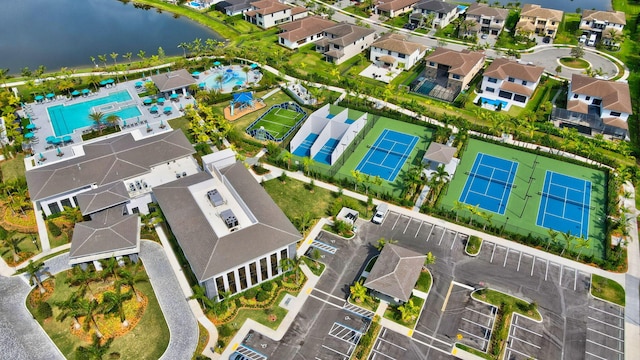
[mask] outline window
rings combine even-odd
[[[250,271],[251,283],[253,284],[257,284],[258,282],[257,270],[257,266],[255,262],[253,262],[249,265]]]
[[[527,81],[523,80],[522,83],[522,85],[526,85],[525,86],[529,83]]]
[[[225,290],[224,283],[224,279],[221,277],[217,277],[216,279],[216,283],[218,294],[220,294],[224,292]]]
[[[237,289],[235,281],[235,276],[234,272],[230,272],[227,274],[227,278],[229,285],[229,291],[233,294],[237,293]]]
[[[574,94],[573,97],[575,99],[576,99],[580,96],[578,94]]]
[[[511,99],[512,95],[512,93],[506,91],[500,90],[498,96],[502,98],[509,99]]]
[[[592,98],[590,96],[586,96],[585,100],[588,101]]]
[[[79,206],[78,203],[77,197],[76,196],[72,196],[74,197],[72,198],[75,205],[75,206]]]
[[[491,83],[497,83],[497,79],[495,78],[493,78],[489,77],[487,81]]]
[[[621,113],[619,112],[612,112],[614,111],[610,112],[610,115],[614,117],[620,117],[621,115]]]
[[[435,66],[435,62],[430,61],[429,64],[429,66],[433,66],[431,67]]]
[[[398,57],[402,59],[405,59],[406,57],[406,55],[404,54],[399,54]]]
[[[288,256],[287,249],[283,249],[282,251],[281,249],[281,259],[287,258]]]
[[[389,50],[387,50],[387,55],[391,55],[393,53]]]
[[[271,264],[271,270],[272,276],[275,276],[277,273],[278,275],[278,265],[277,254],[275,253],[270,256]]]
[[[484,90],[487,92],[493,93],[495,92],[495,88],[489,87],[488,87]]]
[[[524,103],[526,102],[526,97],[522,95],[515,94],[513,100],[517,102]]]
[[[52,215],[53,214],[57,214],[61,212],[59,205],[56,203],[51,203],[49,204],[48,205],[49,209]]]
[[[262,258],[260,261],[260,266],[261,276],[263,281],[269,278],[268,274],[267,259],[268,258]]]
[[[247,288],[247,284],[246,269],[243,267],[242,267],[238,269],[240,286],[242,290],[246,289]]]
[[[70,199],[63,199],[60,201],[63,208],[64,209],[66,207],[73,207],[71,203]]]
[[[456,74],[452,74],[452,78],[455,79],[459,80],[460,79],[460,75]]]
[[[512,82],[512,83],[516,80],[512,77],[509,77],[508,80],[508,82]]]
[[[601,105],[602,101],[601,99],[595,98],[594,98],[592,102],[593,105],[597,105],[597,106]]]

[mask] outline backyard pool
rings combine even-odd
[[[501,103],[501,109],[506,110],[507,108],[508,103],[504,101],[498,100],[489,99],[482,97],[480,97],[480,102],[483,104],[488,104],[496,107],[497,108]]]
[[[428,80],[424,80],[424,81],[416,90],[416,92],[421,94],[428,95],[434,89],[437,84],[437,83]]]
[[[204,79],[204,83],[207,89],[217,89],[221,92],[226,93],[232,92],[234,87],[237,86],[245,85],[247,81],[247,73],[243,72],[242,70],[238,70],[230,68],[224,68],[213,71],[211,75]]]
[[[93,126],[94,122],[89,118],[89,114],[93,112],[103,112],[105,120],[110,115],[115,115],[124,120],[142,115],[142,114],[127,90],[122,91],[111,93],[107,96],[85,101],[71,105],[60,105],[52,106],[47,109],[55,135],[60,136],[71,134],[77,129]]]

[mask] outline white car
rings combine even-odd
[[[584,44],[586,42],[587,38],[587,36],[586,35],[582,35],[579,40],[579,41],[580,44]]]

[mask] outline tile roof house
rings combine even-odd
[[[481,84],[482,96],[488,99],[504,101],[508,105],[502,109],[507,110],[510,105],[514,105],[524,107],[533,94],[537,86],[544,71],[543,67],[521,63],[503,58],[497,58],[485,70],[483,74],[483,79]]]
[[[325,30],[335,25],[336,23],[330,20],[325,19],[319,16],[310,16],[288,23],[282,24],[278,26],[281,31],[278,35],[278,43],[290,49],[296,49],[303,45],[320,40],[324,35],[324,30]]]
[[[245,20],[261,28],[266,29],[285,23],[297,20],[305,17],[308,15],[308,11],[305,7],[293,6],[274,0],[259,0],[251,3],[251,8],[243,14]]]
[[[233,16],[241,14],[251,9],[252,8],[251,3],[255,0],[223,0],[215,3],[215,9],[229,16]]]
[[[406,70],[411,68],[421,59],[425,56],[428,47],[424,45],[406,40],[405,36],[398,34],[386,34],[371,44],[370,51],[370,61],[376,63],[380,66],[384,66],[397,67]]]
[[[628,131],[628,126],[627,122],[629,115],[633,114],[629,89],[629,85],[625,82],[618,82],[593,78],[586,76],[574,74],[571,80],[567,100],[567,110],[585,114],[594,114],[598,116],[605,125]]]
[[[543,8],[539,5],[531,4],[525,4],[520,13],[520,17],[515,29],[517,34],[527,34],[530,36],[536,35],[543,36],[547,36],[555,38],[558,28],[563,18],[563,11],[553,9]]]
[[[384,296],[387,296],[397,303],[403,303],[408,301],[411,296],[414,287],[419,277],[426,258],[427,256],[394,244],[386,244],[382,250],[378,258],[366,279],[364,286]]]
[[[334,63],[337,65],[351,58],[361,52],[367,49],[376,38],[375,30],[361,26],[350,24],[345,22],[341,22],[329,28],[324,30],[324,37],[320,40],[316,42],[316,51],[321,52],[324,56],[326,61]]]
[[[409,12],[413,11],[413,6],[420,0],[377,0],[374,5],[374,10],[375,14],[382,15],[392,18],[403,14]]]
[[[603,42],[603,44],[613,46],[619,46],[620,40],[618,36],[622,34],[626,21],[625,13],[621,11],[583,10],[579,28],[585,35],[589,36],[595,34],[598,40]]]
[[[425,58],[426,67],[425,68],[425,75],[431,78],[438,79],[446,79],[445,83],[446,87],[454,86],[461,88],[465,88],[474,76],[481,70],[484,65],[485,54],[479,52],[464,50],[460,51],[439,47]]]
[[[499,35],[504,26],[509,13],[509,9],[495,8],[483,3],[472,3],[467,9],[465,15],[465,20],[473,22],[474,25],[463,31],[461,28],[462,36],[477,36],[478,33],[483,33],[493,35]]]
[[[280,263],[281,259],[295,256],[296,244],[303,237],[241,162],[236,162],[234,152],[229,149],[202,157],[206,171],[182,178],[155,188],[154,193],[165,217],[197,280],[205,289],[209,298],[215,298],[222,292],[228,291],[234,294],[259,284],[281,274]]]
[[[414,7],[413,13],[410,16],[410,22],[411,22],[419,26],[424,22],[426,18],[432,14],[433,16],[432,28],[445,28],[453,20],[457,17],[459,9],[458,9],[457,5],[440,0],[421,0]]]

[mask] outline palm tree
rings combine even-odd
[[[77,357],[83,359],[87,359],[100,360],[106,355],[108,350],[113,342],[114,338],[109,338],[106,342],[102,343],[99,336],[95,335],[93,338],[92,344],[88,346],[80,346],[76,349]]]
[[[74,223],[74,224],[83,220],[83,216],[79,208],[80,207],[70,207],[64,206],[62,211],[61,213],[62,217],[69,221],[70,222]]]
[[[119,55],[118,53],[112,52],[110,55],[110,56],[112,59],[114,63],[114,66],[117,65],[117,61],[116,60]]]
[[[141,219],[142,225],[145,230],[150,232],[154,230],[156,225],[157,224],[163,221],[162,220],[160,216],[160,214],[156,211],[154,211],[147,214],[141,214]]]
[[[296,284],[298,283],[299,279],[299,271],[300,259],[296,256],[292,257],[294,258],[286,257],[281,259],[279,265],[280,270],[286,273],[291,272],[293,272],[295,279]]]
[[[97,337],[102,338],[103,336],[98,326],[96,321],[95,316],[99,314],[101,309],[100,305],[96,299],[89,300],[81,298],[78,304],[83,317],[84,315],[83,326],[85,331],[88,331],[92,324],[93,326]]]
[[[246,81],[247,85],[249,83],[248,79],[249,80],[248,74],[251,70],[249,66],[244,66],[242,69],[242,70],[245,74]]]
[[[382,251],[385,245],[388,244],[396,244],[397,242],[397,240],[392,240],[394,239],[386,240],[384,237],[377,240],[376,248],[378,251]]]
[[[363,284],[362,280],[355,282],[353,286],[350,287],[350,291],[351,295],[356,302],[359,303],[366,301],[367,297],[368,297],[367,293],[367,289]]]
[[[73,325],[75,329],[80,329],[81,325],[78,319],[78,317],[82,315],[82,311],[80,307],[80,300],[83,295],[79,292],[72,292],[66,300],[62,301],[55,302],[54,305],[57,306],[60,312],[56,319],[58,321],[64,321],[67,317],[71,317],[73,320]]]
[[[303,158],[303,167],[305,172],[308,177],[310,172],[310,167],[314,165],[315,161],[309,157],[308,156]]]
[[[483,223],[483,231],[486,230],[486,226],[488,225],[492,226],[493,225],[492,218],[494,215],[494,213],[484,212],[485,211],[480,211],[479,215],[483,218],[484,222]]]
[[[3,245],[11,250],[13,255],[13,262],[17,264],[20,260],[19,252],[20,254],[22,251],[18,245],[27,237],[23,234],[19,234],[16,230],[7,231],[7,232],[3,240]]]
[[[580,238],[577,238],[576,249],[580,249],[577,256],[576,261],[579,261],[581,255],[584,249],[589,249],[590,247],[590,243],[588,238],[584,238],[582,235]]]
[[[98,128],[100,134],[102,134],[102,125],[104,117],[104,113],[97,111],[96,111],[89,114],[89,119],[95,123],[97,128]]]
[[[475,206],[468,205],[466,206],[467,208],[471,213],[470,219],[469,221],[469,225],[471,225],[473,221],[473,217],[476,215],[478,215],[480,211],[479,208],[479,204]]]
[[[456,222],[458,222],[459,212],[459,211],[464,209],[466,208],[466,204],[463,203],[458,200],[455,200],[453,205],[452,210],[455,211],[456,217]]]
[[[562,250],[560,256],[563,256],[565,250],[569,248],[573,239],[574,239],[574,236],[571,235],[571,231],[568,231],[564,233],[561,233],[564,239],[564,245]]]
[[[100,275],[105,283],[109,278],[109,277],[113,277],[113,283],[118,283],[119,279],[118,274],[118,270],[119,266],[118,261],[115,257],[111,257],[106,259],[100,260],[100,262],[103,268]]]
[[[105,70],[107,67],[107,58],[106,54],[101,54],[103,55],[98,55],[98,60],[102,62],[104,66]]]
[[[142,262],[137,262],[129,271],[127,268],[118,270],[118,273],[120,277],[119,285],[125,285],[130,287],[132,291],[136,296],[137,302],[142,302],[143,298],[141,297],[140,292],[135,289],[135,285],[139,283],[148,281],[148,277],[146,273],[142,269]]]
[[[360,171],[356,170],[351,170],[351,174],[354,179],[354,191],[357,191],[357,188],[358,184],[362,183],[364,179],[362,174]]]
[[[115,126],[121,119],[118,115],[114,114],[109,114],[106,118],[105,120],[109,127],[110,126]]]
[[[41,294],[45,293],[46,291],[41,281],[40,277],[41,273],[48,276],[52,276],[50,272],[44,270],[44,263],[42,262],[35,263],[31,259],[28,264],[24,269],[24,272],[28,274],[29,280],[30,285],[36,284],[39,289]]]
[[[340,81],[341,77],[340,71],[337,66],[334,65],[331,69],[330,72],[330,76],[338,81]]]
[[[547,244],[545,251],[548,251],[549,247],[551,244],[556,242],[557,237],[560,233],[556,231],[553,229],[547,229],[549,236]]]
[[[428,252],[425,259],[423,268],[426,269],[427,269],[428,266],[431,265],[435,264],[437,257],[430,252]]]
[[[78,292],[83,296],[89,290],[91,300],[94,296],[90,284],[97,279],[97,274],[93,271],[88,269],[84,270],[79,266],[74,266],[71,270],[71,276],[67,277],[66,283],[74,286],[78,286]]]
[[[292,159],[292,155],[289,151],[285,150],[282,155],[282,157],[283,161],[287,163],[287,170],[291,169],[290,168],[291,161]]]
[[[189,299],[194,299],[198,301],[205,309],[209,308],[210,309],[214,308],[215,305],[213,301],[206,295],[206,291],[204,287],[200,285],[195,285],[192,287],[193,293],[194,294],[190,296]]]
[[[103,294],[103,299],[102,306],[105,314],[118,314],[123,327],[128,327],[128,323],[124,310],[124,302],[132,298],[133,296],[132,291],[128,291],[122,294],[122,290],[120,286],[116,286],[115,291],[108,291]]]
[[[400,311],[401,315],[401,320],[406,323],[407,323],[413,320],[418,317],[421,308],[413,303],[413,299],[408,299],[410,300],[403,305],[398,307],[398,311]]]

